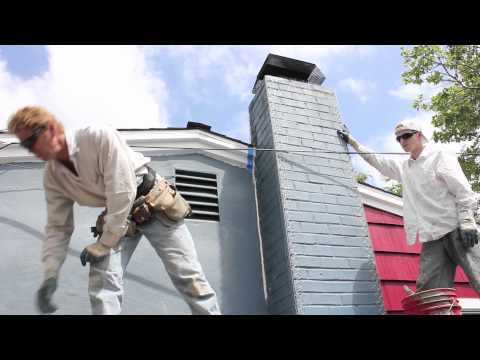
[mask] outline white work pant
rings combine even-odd
[[[123,282],[123,276],[130,259],[142,236],[146,237],[161,259],[168,273],[173,284],[190,307],[192,314],[220,314],[220,311],[215,291],[212,289],[205,276],[198,258],[192,237],[183,220],[173,226],[162,220],[160,214],[155,214],[153,219],[146,225],[139,227],[139,234],[134,238],[123,237],[118,247],[112,250],[109,256],[97,263],[90,266],[89,281],[89,292],[93,315],[108,314],[117,314],[121,312],[122,299],[124,291]]]

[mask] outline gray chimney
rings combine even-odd
[[[336,130],[344,127],[339,114],[335,93],[320,86],[326,78],[315,64],[269,54],[257,77],[253,91],[255,95],[249,106],[252,143],[259,148],[295,151],[318,151],[314,153],[290,153],[258,151],[256,155],[255,170],[269,311],[273,314],[383,314],[384,308],[374,258],[361,198],[358,192],[350,157],[344,153],[347,149],[336,134]]]

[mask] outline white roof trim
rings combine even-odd
[[[480,314],[480,299],[478,298],[458,298],[459,302],[459,304],[462,308],[462,312],[471,314],[474,313],[476,314]]]
[[[157,156],[177,154],[203,154],[207,156],[230,164],[234,166],[245,168],[247,163],[248,146],[210,133],[195,129],[186,130],[150,131],[140,132],[144,135],[139,137],[138,131],[122,131],[121,133],[127,141],[129,145],[135,145],[134,149],[143,153],[147,156]],[[143,148],[137,146],[158,146],[172,148],[205,148],[226,149],[224,150],[200,150],[190,149],[168,150]],[[246,150],[228,150],[231,149],[240,149]]]
[[[195,129],[190,129],[186,130],[156,130],[134,131],[123,130],[120,132],[129,145],[134,145],[134,150],[139,151],[148,156],[159,156],[185,154],[203,154],[214,159],[228,163],[234,166],[245,168],[247,163],[248,146],[225,138],[220,136]],[[0,151],[0,163],[19,162],[33,162],[40,161],[27,151],[16,144],[8,147]],[[8,134],[0,134],[0,147],[8,143],[18,142],[15,136]],[[174,150],[168,150],[137,147],[138,146],[152,147],[151,146],[174,148]],[[197,150],[193,149],[185,150],[182,148],[215,148],[226,150]],[[228,150],[241,148],[246,150]]]
[[[359,183],[358,188],[364,204],[382,210],[398,215],[403,217],[403,202],[402,198],[378,189],[373,188]]]

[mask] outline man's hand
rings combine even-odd
[[[88,245],[82,252],[80,256],[81,263],[84,267],[87,262],[94,263],[101,261],[103,258],[109,254],[111,249],[100,242],[95,242],[95,243]]]
[[[350,137],[348,133],[342,130],[337,130],[337,133],[342,140],[346,143],[348,144],[349,143],[349,139]]]
[[[337,133],[344,142],[350,145],[356,149],[357,151],[358,149],[359,144],[357,141],[352,135],[345,131],[341,130],[337,130]]]
[[[57,288],[57,278],[49,278],[44,281],[41,286],[37,293],[37,306],[41,313],[46,314],[52,313],[57,310],[57,306],[53,303],[51,301],[53,294]]]
[[[475,229],[462,229],[462,226],[460,229],[460,236],[462,244],[465,248],[467,248],[475,246],[479,242],[478,237],[478,231]]]

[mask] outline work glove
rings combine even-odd
[[[337,133],[340,138],[346,143],[356,148],[359,145],[355,138],[352,136],[347,132],[343,130],[337,130]]]
[[[460,239],[464,248],[467,248],[475,246],[479,241],[478,237],[478,233],[476,225],[473,219],[470,221],[466,221],[462,224],[460,226]]]
[[[55,304],[51,302],[53,294],[57,288],[57,280],[54,276],[53,278],[46,279],[42,284],[40,288],[37,292],[37,307],[43,314],[47,314],[55,312],[59,308]]]
[[[85,266],[87,262],[94,263],[101,261],[105,257],[110,253],[111,248],[108,247],[98,241],[89,245],[84,249],[80,255],[81,265]]]
[[[349,142],[349,134],[346,132],[341,130],[337,130],[337,133],[342,140],[343,141],[348,144]]]

